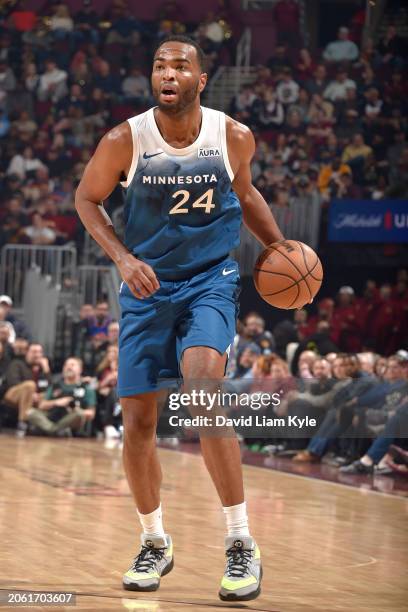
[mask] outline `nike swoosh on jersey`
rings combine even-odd
[[[163,153],[161,150],[160,152],[153,154],[148,155],[145,151],[142,158],[146,160],[161,154]]]
[[[234,269],[230,270],[226,270],[225,267],[222,271],[222,275],[225,276],[230,274],[234,272],[236,272],[236,270]]]

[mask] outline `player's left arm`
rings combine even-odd
[[[228,155],[234,175],[232,186],[240,201],[243,214],[244,223],[252,234],[265,246],[284,238],[266,201],[252,183],[250,163],[255,152],[255,139],[249,128],[228,117],[226,122]]]

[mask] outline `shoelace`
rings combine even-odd
[[[153,570],[156,563],[162,560],[166,550],[166,547],[160,548],[155,548],[149,547],[142,545],[142,549],[141,551],[134,560],[132,567],[132,571],[143,572],[148,572],[151,570]]]
[[[241,548],[232,547],[226,551],[227,561],[227,568],[226,572],[228,576],[239,578],[245,577],[248,572],[248,568],[247,567],[250,562],[252,558],[252,551],[248,550],[245,550]]]

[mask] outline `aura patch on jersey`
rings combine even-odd
[[[219,157],[221,156],[221,151],[218,147],[215,147],[211,148],[200,148],[198,151],[198,158]]]

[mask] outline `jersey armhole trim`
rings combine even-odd
[[[132,160],[131,164],[126,181],[121,181],[120,185],[125,188],[128,188],[132,181],[135,174],[138,161],[139,151],[137,129],[133,117],[127,120],[130,126],[132,136],[133,150]]]
[[[224,163],[226,170],[232,184],[234,178],[234,174],[229,161],[227,145],[226,130],[226,117],[225,113],[220,113],[220,128],[222,151]]]

